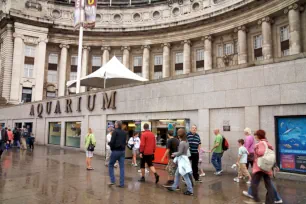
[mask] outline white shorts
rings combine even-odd
[[[134,154],[138,155],[139,153],[139,149],[134,149],[132,150],[133,154]]]
[[[93,157],[93,151],[86,151],[86,157],[91,158]]]

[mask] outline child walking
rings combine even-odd
[[[198,176],[203,177],[205,176],[204,167],[204,159],[206,151],[204,149],[200,149],[199,152],[199,159],[198,168],[200,172],[200,175]]]
[[[249,154],[247,150],[243,145],[244,145],[244,141],[243,139],[239,139],[238,142],[239,149],[238,152],[238,157],[236,165],[237,165],[238,169],[238,177],[233,179],[235,182],[239,182],[241,178],[245,177],[249,177],[248,178],[247,184],[251,184],[251,178],[250,174],[247,169],[246,167],[248,154]]]
[[[128,142],[129,144],[133,145],[132,153],[133,152],[132,166],[136,167],[138,166],[137,163],[136,159],[138,154],[139,154],[140,142],[139,134],[140,133],[136,132],[132,135],[134,136],[130,138]]]

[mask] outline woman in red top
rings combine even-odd
[[[254,155],[255,157],[253,165],[253,172],[251,186],[253,194],[254,200],[255,201],[245,201],[245,203],[261,203],[258,194],[258,186],[262,177],[264,180],[267,191],[265,204],[273,204],[274,202],[274,193],[273,188],[271,184],[272,169],[268,172],[264,171],[258,167],[258,158],[263,156],[264,155],[266,150],[266,146],[265,143],[266,143],[269,149],[273,150],[273,148],[271,144],[269,144],[266,138],[266,134],[264,130],[257,130],[255,133],[255,138],[258,142],[255,146]]]
[[[14,138],[13,137],[13,133],[10,128],[9,130],[8,128],[8,132],[7,130],[9,144],[8,144],[9,146],[9,148],[12,143]]]

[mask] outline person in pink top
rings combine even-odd
[[[244,142],[244,146],[247,150],[249,153],[247,158],[247,162],[246,167],[248,169],[250,164],[253,169],[254,154],[255,142],[254,136],[250,133],[252,133],[251,129],[247,127],[247,128],[244,129],[245,138]]]
[[[268,148],[272,150],[273,150],[273,148],[271,144],[269,144],[266,138],[266,134],[264,130],[257,130],[255,133],[255,137],[258,142],[255,146],[254,153],[254,157],[253,168],[252,173],[253,173],[252,177],[251,186],[252,192],[254,199],[254,201],[245,201],[245,203],[261,203],[258,194],[258,187],[261,179],[263,178],[264,180],[267,191],[266,197],[265,204],[270,204],[274,203],[274,193],[273,188],[271,183],[271,179],[272,173],[273,175],[272,169],[268,172],[264,171],[260,169],[257,162],[258,162],[258,158],[263,156],[266,150],[266,147],[264,143],[267,143]]]
[[[13,133],[10,128],[9,128],[7,132],[8,136],[8,142],[9,140],[8,147],[10,147],[12,145],[14,137],[13,139]]]

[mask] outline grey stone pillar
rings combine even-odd
[[[191,41],[189,40],[184,40],[182,43],[184,47],[183,54],[183,74],[189,74],[191,71]]]
[[[109,53],[111,49],[109,46],[104,46],[100,49],[103,51],[102,60],[102,65],[104,65],[108,62],[110,57],[109,58]]]
[[[130,67],[130,47],[128,46],[124,46],[120,49],[123,51],[123,65],[131,70]]]
[[[88,59],[89,55],[90,47],[86,46],[83,46],[82,61],[81,77],[81,78],[86,76],[88,73]],[[81,87],[80,92],[84,92],[86,91],[86,87],[82,86]]]
[[[43,99],[43,91],[44,83],[45,67],[46,49],[46,45],[48,41],[46,36],[45,38],[40,38],[38,42],[38,50],[35,52],[38,52],[37,59],[35,59],[35,64],[34,66],[36,70],[36,75],[35,94],[35,101],[38,101]]]
[[[238,32],[238,64],[243,64],[247,63],[247,30],[245,26],[240,26],[234,30],[237,32]]]
[[[2,97],[4,97],[8,102],[10,98],[11,86],[11,82],[14,80],[11,80],[12,74],[13,56],[14,46],[13,41],[13,37],[12,24],[7,24],[6,27],[6,31],[2,33],[1,38],[3,39],[2,43],[1,62],[0,67],[1,65],[2,80],[1,78],[2,84],[0,92],[2,93]]]
[[[211,70],[212,68],[212,36],[208,35],[210,36],[204,36],[206,37],[202,38],[204,41],[204,70]]]
[[[163,49],[163,65],[162,70],[163,78],[170,77],[170,47],[171,47],[170,43],[164,43],[161,45]]]
[[[142,70],[142,74],[144,78],[149,79],[150,75],[150,45],[144,45],[146,46],[142,46],[143,52],[143,57]]]
[[[284,13],[287,14],[288,12],[289,25],[289,29],[290,37],[289,41],[290,47],[290,55],[298,54],[301,53],[301,43],[302,45],[301,38],[301,32],[300,13],[300,9],[304,9],[297,4],[294,4],[285,9]]]
[[[60,59],[59,70],[59,75],[58,92],[58,96],[63,96],[65,95],[66,85],[66,75],[67,61],[69,45],[63,44],[60,45],[61,51]]]
[[[14,33],[14,46],[13,63],[12,74],[11,78],[10,77],[11,83],[10,98],[10,102],[13,103],[19,103],[20,101],[20,95],[19,97],[20,89],[20,79],[22,75],[21,75],[23,72],[22,68],[24,63],[24,44],[23,39],[24,41],[24,36],[16,33]],[[12,79],[14,79],[15,80],[11,80]]]
[[[258,24],[262,26],[262,36],[263,40],[262,45],[262,49],[264,60],[272,59],[273,58],[272,49],[272,34],[271,23],[273,23],[272,19],[269,17],[265,17],[258,21]]]

